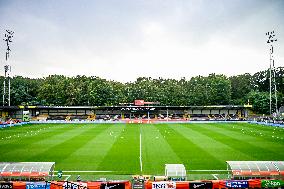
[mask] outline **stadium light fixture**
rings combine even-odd
[[[270,100],[270,116],[272,113],[272,68],[273,70],[273,78],[274,88],[275,102],[276,114],[277,112],[277,95],[276,82],[275,77],[276,79],[275,69],[274,58],[273,53],[274,55],[274,48],[273,43],[277,41],[274,30],[271,32],[267,32],[266,35],[268,37],[267,42],[267,44],[270,44],[269,50],[270,58],[269,78],[269,82]]]
[[[6,102],[6,81],[8,77],[8,106],[12,105],[11,104],[10,99],[11,89],[10,85],[11,86],[10,82],[11,78],[10,79],[11,73],[11,66],[8,61],[8,59],[10,56],[10,51],[11,51],[10,47],[10,43],[12,43],[12,40],[14,32],[10,30],[6,30],[5,37],[3,40],[5,41],[7,47],[6,52],[5,58],[6,62],[5,67],[4,65],[4,70],[5,74],[4,74],[3,91],[3,106],[5,106]]]

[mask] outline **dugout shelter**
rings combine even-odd
[[[232,180],[233,179],[239,180],[254,179],[284,179],[284,161],[226,161],[227,165],[227,169]]]
[[[9,181],[39,181],[52,180],[55,164],[55,162],[0,162],[0,180]]]

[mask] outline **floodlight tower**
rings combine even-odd
[[[277,41],[277,40],[275,36],[274,31],[270,32],[267,32],[266,35],[268,38],[267,43],[271,46],[269,47],[270,57],[270,63],[269,76],[269,81],[270,99],[270,116],[272,113],[272,70],[273,72],[273,80],[274,86],[275,102],[276,114],[277,112],[277,95],[276,82],[275,78],[276,76],[275,72],[274,55],[273,57],[274,50],[273,43]]]
[[[11,83],[10,85],[11,75],[11,66],[8,61],[8,57],[9,59],[11,49],[10,48],[10,43],[12,43],[12,40],[14,32],[10,30],[6,30],[5,37],[3,40],[4,40],[7,46],[6,53],[6,58],[5,56],[6,63],[4,67],[4,72],[5,72],[4,76],[3,89],[3,106],[5,106],[6,102],[6,95],[7,97],[6,90],[6,81],[8,77],[8,106],[12,105],[11,104],[10,97],[11,93],[10,89]]]

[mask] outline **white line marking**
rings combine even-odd
[[[143,170],[142,157],[142,139],[141,128],[140,131],[140,158],[139,156],[140,162],[140,168],[141,174]]]
[[[213,177],[217,180],[218,180],[220,179],[216,176],[219,174],[212,174]]]
[[[67,177],[63,180],[66,181],[72,176],[70,175],[63,175],[61,176],[65,176]]]
[[[228,170],[187,170],[187,172],[228,172]]]
[[[61,172],[68,173],[104,173],[115,172],[113,171],[63,171]],[[53,172],[57,172],[59,171],[55,171]]]

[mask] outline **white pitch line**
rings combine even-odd
[[[66,181],[72,176],[70,175],[63,175],[61,176],[65,176],[67,177],[63,180]]]
[[[106,173],[115,172],[113,171],[63,171],[61,172],[68,173]],[[55,171],[53,172],[57,172],[59,171]]]
[[[217,180],[218,180],[220,179],[216,176],[219,174],[212,174],[213,177]]]
[[[187,172],[228,172],[228,170],[187,170]]]
[[[140,170],[142,174],[143,169],[142,158],[142,139],[141,128],[140,131]]]

